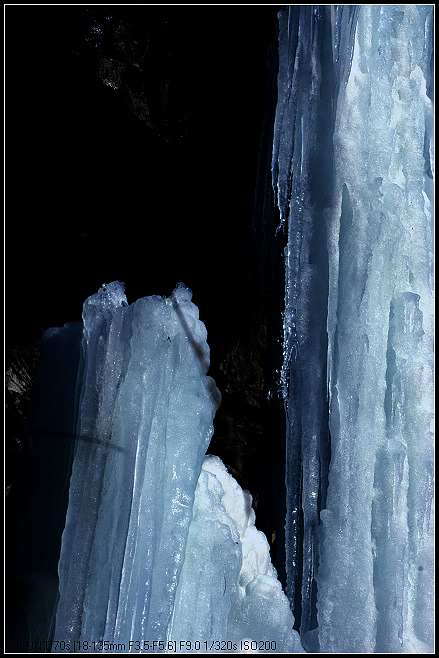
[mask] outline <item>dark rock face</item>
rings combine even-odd
[[[74,441],[74,402],[82,323],[74,323],[67,328],[45,335],[38,347],[22,346],[21,355],[8,367],[10,396],[14,406],[7,410],[7,446],[19,445],[18,454],[7,454],[8,471],[7,484],[6,523],[7,533],[6,552],[7,570],[6,593],[8,602],[7,629],[8,642],[17,642],[26,639],[44,643],[47,637],[58,588],[57,566],[68,500],[68,486]],[[28,354],[33,370],[25,369],[22,361]],[[20,425],[13,427],[14,408],[20,416]],[[13,371],[16,363],[21,365],[21,377]]]
[[[169,146],[173,148],[186,148],[191,140],[188,133],[190,81],[186,72],[196,65],[196,52],[189,53],[184,41],[195,43],[196,33],[181,34],[176,11],[154,8],[139,20],[139,13],[134,10],[122,12],[118,9],[102,12],[95,8],[86,41],[97,50],[100,56],[99,75],[104,84],[118,91],[124,98],[133,114]]]
[[[24,446],[24,426],[28,411],[34,379],[40,354],[40,340],[38,335],[27,335],[22,342],[19,337],[8,334],[6,338],[6,346],[5,363],[6,367],[5,378],[6,389],[5,394],[6,433],[5,440],[6,472],[5,491],[7,497],[16,483],[21,468]]]
[[[263,412],[267,395],[265,377],[266,331],[264,326],[260,324],[252,326],[238,338],[226,355],[219,367],[220,371],[217,383],[221,391],[222,404],[215,418],[215,432],[209,450],[213,454],[223,453],[226,462],[245,488],[255,491],[255,484],[250,468],[246,467],[245,461],[254,459],[263,449]]]

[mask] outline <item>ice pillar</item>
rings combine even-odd
[[[179,576],[183,563],[196,486],[205,452],[210,440],[216,403],[212,393],[213,382],[200,371],[200,363],[208,364],[209,356],[205,327],[198,319],[198,309],[190,302],[191,292],[182,285],[176,289],[173,298],[147,297],[128,307],[122,285],[117,282],[104,287],[84,304],[83,367],[77,444],[70,485],[69,503],[59,566],[60,597],[56,614],[55,638],[84,650],[84,642],[95,640],[121,643],[128,650],[130,641],[165,641]],[[200,361],[188,338],[187,329],[204,355]],[[183,326],[174,307],[175,301],[186,320]],[[89,650],[99,649],[90,645]]]
[[[321,513],[322,537],[318,608],[320,646],[327,651],[419,652],[433,647],[432,591],[433,373],[433,319],[432,144],[431,54],[432,50],[432,8],[427,6],[390,6],[368,5],[360,8],[351,73],[345,90],[339,97],[334,134],[335,183],[334,210],[329,225],[328,370],[331,444],[332,451],[326,509]]]
[[[328,335],[327,330],[329,275],[328,233],[332,208],[332,191],[335,172],[332,142],[337,100],[349,72],[357,7],[328,8],[310,5],[291,7],[279,13],[279,52],[278,97],[275,121],[272,161],[272,181],[280,216],[280,227],[288,236],[285,258],[284,358],[281,376],[281,383],[286,413],[286,486],[287,490],[286,551],[287,592],[300,624],[302,640],[307,648],[316,649],[316,644],[309,644],[308,633],[316,628],[318,541],[319,511],[325,505],[330,447],[328,426],[327,371]]]
[[[272,652],[303,652],[297,632],[293,630],[294,618],[270,560],[269,545],[264,535],[256,529],[250,493],[242,491],[217,456],[205,456],[213,429],[212,422],[220,397],[213,380],[205,375],[210,361],[206,329],[198,318],[198,309],[191,301],[191,291],[181,283],[170,298],[146,297],[128,307],[122,285],[116,282],[104,286],[84,303],[82,349],[79,371],[77,437],[70,484],[68,508],[59,564],[59,599],[56,611],[53,649],[64,652],[123,652],[130,653],[234,652],[261,647]]]
[[[433,353],[432,106],[432,6],[365,5],[321,7],[291,7],[280,12],[278,95],[272,163],[273,183],[282,226],[287,231],[283,387],[287,418],[287,568],[289,601],[301,612],[301,638],[307,648],[329,652],[431,651],[433,627],[432,612]]]

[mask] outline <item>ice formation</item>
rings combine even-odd
[[[284,337],[283,391],[287,416],[287,552],[288,596],[301,612],[301,640],[309,650],[328,652],[418,652],[433,651],[433,437],[433,239],[432,216],[433,179],[432,36],[433,7],[425,5],[320,6],[290,7],[280,12],[278,93],[272,163],[273,182],[282,228],[287,232]]]
[[[205,458],[196,491],[193,518],[189,531],[185,560],[177,593],[174,617],[169,638],[177,640],[185,636],[194,643],[198,638],[203,637],[218,650],[220,646],[215,647],[216,638],[227,638],[229,650],[259,648],[273,652],[303,652],[298,635],[293,629],[294,619],[287,600],[270,559],[269,546],[265,535],[256,529],[254,512],[250,494],[242,490],[218,457],[209,455]]]
[[[86,301],[77,403],[77,440],[59,569],[60,587],[54,637],[75,651],[253,651],[257,641],[276,643],[276,651],[329,653],[428,652],[433,650],[433,233],[433,140],[432,5],[295,6],[279,11],[277,98],[271,158],[271,181],[279,214],[278,237],[286,235],[285,263],[284,356],[280,382],[286,411],[286,559],[288,603],[271,562],[266,538],[256,529],[250,496],[241,490],[217,457],[205,457],[218,398],[214,383],[206,375],[209,358],[206,334],[188,290],[181,284],[170,298],[147,297],[128,307],[121,283],[108,284]],[[300,644],[292,612],[300,629]]]
[[[271,564],[266,538],[255,529],[250,497],[240,489],[218,458],[204,456],[209,443],[218,396],[213,380],[206,376],[209,359],[206,330],[191,299],[191,291],[180,284],[169,299],[147,297],[128,307],[122,285],[116,282],[105,286],[84,303],[81,365],[79,369],[77,441],[71,476],[68,508],[59,565],[59,593],[53,641],[55,649],[75,651],[205,651],[242,650],[241,640],[271,642],[276,651],[302,651],[289,605]]]

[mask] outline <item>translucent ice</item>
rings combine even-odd
[[[93,437],[93,441],[78,441],[71,480],[68,511],[59,567],[60,595],[56,618],[55,639],[70,641],[97,638],[124,642],[130,639],[165,639],[183,560],[195,489],[203,458],[210,439],[215,408],[209,388],[209,379],[200,373],[200,364],[172,304],[177,302],[194,339],[203,351],[207,364],[209,356],[205,327],[198,319],[198,310],[190,301],[191,293],[181,285],[174,293],[173,300],[149,296],[128,307],[121,284],[114,283],[104,287],[84,304],[83,367],[78,434]]]
[[[88,640],[113,642],[120,650],[149,651],[160,645],[178,651],[254,650],[253,642],[276,642],[276,651],[301,652],[290,606],[296,613],[303,647],[328,653],[425,652],[433,651],[433,169],[433,10],[431,5],[292,6],[281,9],[279,16],[277,99],[271,159],[272,186],[279,213],[278,239],[285,234],[284,360],[280,380],[286,414],[286,562],[288,603],[270,561],[267,540],[256,529],[250,496],[241,490],[218,458],[204,456],[212,433],[212,420],[219,398],[214,382],[206,376],[209,360],[206,332],[187,288],[181,284],[169,299],[149,296],[128,307],[121,283],[108,284],[86,301],[79,378],[77,440],[59,569],[60,592],[54,637],[81,651]]]
[[[115,282],[104,287],[84,303],[77,441],[70,485],[69,502],[59,565],[59,600],[56,612],[54,638],[61,650],[157,651],[178,646],[178,651],[221,651],[224,642],[233,651],[241,650],[241,640],[272,642],[272,650],[302,651],[289,605],[271,564],[267,539],[255,529],[250,496],[241,490],[217,457],[204,457],[212,432],[212,420],[219,398],[214,382],[205,374],[210,362],[206,328],[198,319],[198,310],[191,301],[191,291],[181,283],[170,298],[147,297],[128,307],[122,284]]]
[[[281,224],[288,236],[285,258],[286,272],[282,384],[287,420],[287,558],[288,592],[292,605],[301,612],[301,637],[306,647],[327,652],[389,652],[432,651],[433,642],[433,439],[433,239],[432,216],[433,194],[433,8],[426,5],[366,5],[322,7],[291,7],[280,12],[278,94],[273,145],[272,178]]]
[[[327,503],[322,519],[323,529],[322,560],[319,572],[319,633],[321,645],[331,651],[416,651],[433,647],[432,572],[433,539],[432,512],[433,444],[431,431],[433,406],[433,296],[432,279],[433,245],[431,199],[430,151],[432,103],[429,97],[432,7],[424,6],[390,6],[364,5],[359,12],[352,69],[344,94],[340,97],[334,134],[335,154],[335,200],[330,231],[330,284],[328,302],[330,424],[332,452]],[[345,611],[348,604],[351,611],[348,633],[346,629]]]
[[[319,508],[325,503],[330,445],[328,426],[327,377],[328,335],[327,331],[329,259],[327,245],[332,196],[334,158],[333,149],[333,131],[339,95],[343,92],[349,75],[358,7],[352,6],[318,7],[312,5],[284,8],[279,14],[279,54],[278,91],[272,155],[272,179],[282,227],[288,236],[285,257],[284,359],[281,374],[281,383],[286,413],[286,465],[287,509],[286,530],[287,594],[299,613],[302,638],[316,626],[316,566],[318,562],[317,530],[319,525]]]

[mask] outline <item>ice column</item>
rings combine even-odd
[[[170,298],[147,297],[128,307],[121,283],[108,284],[84,303],[82,353],[78,377],[79,388],[77,438],[70,485],[69,502],[59,564],[59,600],[56,611],[54,637],[56,651],[97,652],[235,652],[259,646],[266,652],[303,652],[297,632],[293,630],[294,618],[271,561],[266,537],[256,529],[250,494],[243,492],[217,456],[205,456],[213,429],[212,421],[220,397],[213,380],[205,375],[210,362],[206,328],[198,319],[198,308],[191,303],[191,291],[181,283]]]
[[[317,578],[319,590],[318,610],[320,649],[335,652],[415,652],[433,650],[432,590],[433,367],[432,102],[432,6],[395,6],[363,5],[359,13],[352,68],[345,92],[339,97],[334,135],[335,188],[334,211],[329,226],[328,362],[330,407],[331,459],[326,509],[321,512],[322,532],[321,559]]]
[[[191,292],[180,284],[172,298],[147,297],[128,307],[121,283],[106,285],[84,304],[83,369],[77,444],[70,487],[69,503],[59,566],[60,598],[56,615],[55,638],[64,642],[102,640],[129,644],[129,640],[165,640],[183,560],[196,486],[204,455],[210,440],[216,403],[211,394],[212,380],[200,373],[200,360],[196,355],[174,308],[176,301],[194,340],[204,353],[204,362],[208,365],[209,355],[205,327],[198,319],[198,309],[190,302]]]
[[[288,595],[300,622],[301,640],[308,650],[330,652],[431,651],[433,627],[432,615],[433,349],[433,244],[432,213],[433,171],[432,56],[433,10],[431,6],[391,5],[336,6],[293,6],[279,12],[279,56],[278,93],[272,155],[272,180],[282,228],[288,236],[285,258],[284,360],[281,380],[286,412],[287,507],[286,536]]]
[[[317,590],[315,572],[318,561],[318,540],[319,510],[325,504],[329,455],[327,380],[327,355],[328,269],[327,231],[332,208],[332,189],[334,173],[332,141],[335,109],[339,91],[345,83],[349,72],[357,10],[356,6],[328,8],[310,5],[290,7],[279,12],[279,53],[278,96],[275,121],[272,161],[272,178],[281,221],[280,227],[287,233],[288,240],[285,252],[285,267],[284,358],[281,381],[286,413],[286,482],[287,494],[286,551],[287,592],[300,623],[302,641],[306,647],[315,650],[317,646],[308,644],[307,634],[317,626],[316,609]]]

